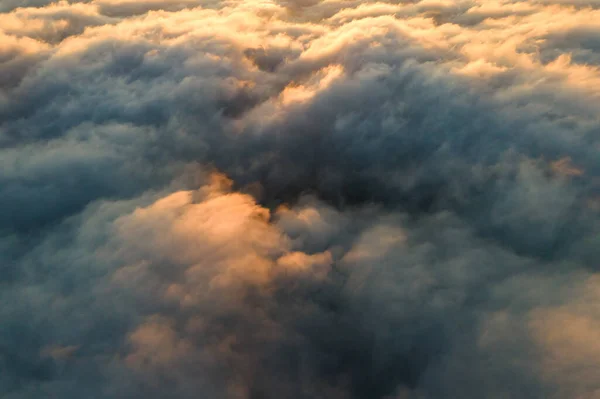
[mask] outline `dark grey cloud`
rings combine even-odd
[[[42,7],[54,3],[54,1],[50,0],[4,0],[0,5],[0,12],[9,12],[15,9],[23,7]]]
[[[566,53],[570,54],[573,61],[581,64],[594,65],[598,65],[600,61],[600,42],[597,28],[591,27],[580,26],[561,32],[553,33],[547,36],[544,43],[541,47],[541,59],[547,62],[551,62],[562,54]]]
[[[179,1],[167,0],[161,1],[151,0],[145,1],[121,1],[117,2],[113,1],[102,1],[98,2],[99,10],[103,15],[117,17],[128,17],[145,14],[151,11],[165,11],[172,12],[194,7],[210,5],[210,2],[203,0],[183,0]]]
[[[600,170],[594,32],[580,23],[595,16],[593,7],[546,8],[550,2],[522,1],[485,8],[483,2],[394,2],[386,4],[341,2],[168,2],[94,1],[50,6],[46,3],[2,3],[0,63],[0,395],[12,399],[48,397],[135,398],[388,398],[497,397],[552,398],[591,397],[600,389],[598,286]]]

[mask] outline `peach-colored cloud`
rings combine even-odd
[[[551,167],[554,173],[564,176],[579,176],[584,175],[585,171],[581,169],[574,166],[571,159],[567,157],[553,162],[551,163]]]
[[[319,71],[311,77],[309,81],[304,84],[295,86],[288,86],[281,92],[281,100],[284,105],[287,105],[298,102],[304,102],[311,99],[321,91],[326,89],[343,75],[343,68],[339,65],[331,65]]]
[[[303,274],[308,274],[319,279],[325,278],[328,274],[333,260],[330,252],[326,252],[321,254],[310,255],[300,252],[291,252],[277,259],[278,272],[286,275]]]
[[[141,3],[121,0],[99,0],[88,4],[60,2],[43,8],[21,8],[1,16],[4,46],[18,38],[29,37],[28,51],[39,52],[48,46],[37,41],[54,40],[54,60],[71,56],[108,40],[137,41],[167,48],[197,41],[211,40],[220,43],[220,53],[213,56],[245,59],[242,55],[247,48],[282,49],[300,52],[298,59],[286,62],[314,65],[314,73],[323,68],[341,65],[340,58],[361,51],[362,46],[382,45],[393,36],[395,42],[403,38],[416,46],[438,53],[437,63],[440,68],[474,79],[486,80],[510,70],[519,69],[529,77],[523,87],[550,85],[563,89],[566,96],[569,90],[586,92],[593,97],[600,94],[600,78],[596,67],[574,63],[566,53],[550,63],[542,63],[536,50],[549,34],[565,31],[586,24],[592,26],[600,17],[600,10],[567,7],[564,2],[532,2],[488,1],[454,2],[424,1],[402,4],[379,2],[358,3],[329,1],[307,4],[299,13],[310,13],[329,9],[331,14],[326,20],[309,18],[303,20],[291,15],[285,4],[270,1],[228,2],[217,6],[209,4],[205,8],[195,0],[168,2],[153,0]],[[302,82],[291,80],[285,87],[282,104],[312,100],[315,91]],[[462,25],[460,20],[454,21],[452,15],[458,11],[460,15],[484,17],[476,26]],[[135,15],[131,17],[101,15],[102,11],[111,7],[129,11]],[[433,9],[438,15],[447,13],[446,23],[439,25],[431,14]],[[239,67],[248,68],[250,64],[236,63]]]
[[[540,359],[540,370],[542,377],[550,383],[554,382],[558,388],[557,397],[563,397],[568,394],[572,397],[594,398],[600,395],[600,343],[597,338],[600,333],[600,277],[594,275],[584,282],[575,293],[576,297],[571,299],[572,303],[560,306],[536,309],[530,313],[529,327],[534,340],[539,345]]]
[[[147,208],[140,209],[118,221],[118,232],[124,241],[132,244],[124,248],[135,258],[138,251],[153,259],[163,259],[173,267],[173,283],[178,281],[177,274],[186,282],[180,289],[191,290],[198,295],[203,295],[208,290],[241,282],[265,283],[269,278],[275,257],[285,251],[286,241],[279,231],[269,224],[269,211],[255,204],[253,199],[246,195],[228,192],[228,183],[220,176],[213,176],[212,184],[195,193],[187,191],[177,192],[159,200]],[[177,286],[171,286],[167,295],[173,296]]]
[[[250,196],[230,191],[231,182],[221,174],[213,174],[210,183],[196,191],[180,191],[159,199],[148,207],[136,209],[132,214],[121,217],[116,224],[119,239],[123,242],[122,251],[125,258],[132,261],[114,273],[113,281],[120,285],[127,285],[131,283],[161,292],[166,300],[177,302],[182,306],[195,306],[213,291],[218,292],[229,288],[229,293],[235,295],[236,287],[246,284],[264,287],[276,276],[305,275],[310,278],[321,279],[327,275],[333,258],[330,252],[307,254],[290,249],[291,240],[277,225],[270,222],[270,212],[256,204]],[[319,218],[308,217],[308,209],[297,215],[288,217],[299,218],[311,228],[321,230]],[[153,274],[158,273],[163,276],[158,281]]]
[[[177,332],[173,329],[172,322],[168,319],[160,316],[151,317],[129,335],[129,340],[134,349],[128,354],[125,360],[128,365],[135,368],[156,367],[168,367],[170,363],[187,354],[193,346],[185,340],[177,336]]]

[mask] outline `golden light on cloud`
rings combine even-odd
[[[584,175],[585,171],[574,166],[571,159],[567,157],[556,161],[551,163],[551,167],[554,173],[564,176],[579,176]]]
[[[342,65],[331,65],[319,71],[311,77],[307,83],[302,85],[291,85],[286,87],[281,94],[281,100],[284,106],[299,102],[306,102],[310,100],[321,91],[326,89],[344,74]]]
[[[564,390],[563,394],[573,395],[577,397],[595,397],[600,391],[600,346],[597,337],[600,332],[600,276],[594,275],[582,284],[571,304],[555,308],[539,309],[532,312],[529,325],[535,341],[540,345],[541,369],[544,377],[549,381],[556,381],[559,390]]]

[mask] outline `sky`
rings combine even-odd
[[[0,0],[0,396],[5,399],[61,398],[370,399],[505,398],[596,399],[600,393],[600,0],[84,0],[80,1]]]

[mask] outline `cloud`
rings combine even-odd
[[[528,1],[153,1],[97,0],[64,2],[4,2],[0,7],[0,346],[0,395],[7,398],[70,397],[125,398],[276,398],[594,397],[599,393],[596,356],[599,231],[599,79],[593,23],[600,18],[595,2]]]
[[[581,291],[574,295],[572,302],[560,306],[537,309],[530,315],[529,326],[535,341],[540,347],[541,358],[540,367],[543,378],[557,390],[554,396],[559,397],[572,394],[593,397],[600,392],[597,380],[598,372],[597,362],[600,352],[595,337],[600,327],[596,305],[598,286],[597,275],[582,282],[578,287]]]

